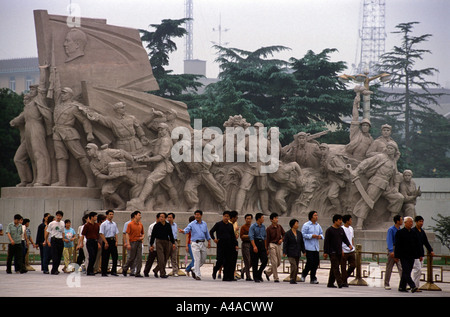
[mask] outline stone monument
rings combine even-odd
[[[114,209],[118,211],[175,211],[189,214],[197,208],[219,215],[225,209],[236,210],[241,215],[258,212],[276,212],[283,216],[305,220],[309,211],[316,210],[322,219],[330,219],[334,213],[351,214],[357,219],[356,229],[386,229],[395,213],[413,214],[415,200],[421,192],[413,189],[412,172],[399,173],[397,169],[398,146],[390,136],[391,128],[383,125],[383,135],[375,141],[370,134],[371,123],[367,117],[359,121],[360,96],[366,92],[364,87],[356,87],[349,145],[320,144],[320,137],[328,132],[311,135],[299,130],[291,144],[281,147],[274,126],[268,129],[258,122],[250,123],[238,113],[223,123],[225,134],[219,129],[192,129],[186,104],[154,96],[150,92],[158,89],[146,52],[142,45],[138,30],[109,25],[102,19],[81,18],[78,26],[70,26],[65,16],[50,15],[43,9],[34,12],[41,77],[40,83],[25,96],[23,114],[11,121],[11,126],[23,129],[23,141],[17,151],[15,160],[21,180],[19,187],[2,189],[2,210],[34,209],[38,220],[43,212],[63,209],[70,212],[68,218],[80,219],[85,210]],[[177,161],[179,154],[188,159]],[[175,135],[182,129],[183,137]],[[24,197],[31,199],[24,205]]]

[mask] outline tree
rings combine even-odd
[[[217,61],[220,65],[219,82],[209,85],[201,99],[190,109],[191,117],[203,118],[204,125],[221,127],[230,115],[241,114],[250,122],[254,123],[258,121],[269,127],[278,127],[280,131],[280,141],[285,144],[291,141],[294,134],[302,131],[314,133],[325,130],[327,123],[344,126],[340,115],[350,115],[353,97],[336,79],[338,73],[346,67],[344,62],[330,62],[328,54],[337,51],[333,49],[327,49],[318,54],[309,51],[305,57],[299,60],[293,58],[288,62],[280,59],[272,58],[275,54],[290,49],[283,46],[268,46],[252,51],[216,46],[218,53]]]
[[[156,30],[151,32],[146,30],[140,29],[141,34],[141,40],[145,43],[148,50],[153,73],[159,85],[160,90],[151,94],[153,94],[177,100],[183,99],[183,94],[190,90],[196,91],[202,84],[196,80],[204,76],[189,74],[171,74],[172,70],[165,69],[169,64],[169,54],[177,50],[177,46],[172,38],[181,38],[187,34],[186,29],[179,26],[189,20],[188,18],[174,20],[170,19],[163,19],[161,24],[151,24],[150,26]]]
[[[23,95],[19,95],[9,89],[1,88],[0,91],[0,118],[1,122],[0,127],[0,135],[3,135],[0,139],[1,156],[0,161],[0,187],[13,186],[20,182],[13,159],[16,151],[20,144],[20,137],[19,130],[11,127],[9,123],[12,119],[19,115],[23,109]]]
[[[431,219],[437,222],[436,226],[432,226],[429,228],[435,232],[436,232],[436,236],[444,246],[448,248],[450,251],[450,216],[443,216],[440,214],[438,214],[438,219],[436,219],[432,217]]]
[[[341,138],[342,132],[347,126],[342,120],[342,118],[351,114],[353,101],[352,91],[347,90],[344,84],[337,80],[337,75],[346,69],[346,63],[342,61],[334,62],[330,62],[330,55],[338,50],[326,48],[317,54],[310,50],[300,59],[290,58],[290,66],[297,82],[297,86],[294,94],[289,98],[284,106],[284,112],[286,116],[292,118],[290,125],[298,131],[302,130],[309,129],[315,132],[325,129],[326,124],[335,125],[338,131],[334,137],[328,136],[328,140],[334,140],[340,142],[347,142]]]
[[[425,54],[432,53],[428,50],[417,47],[428,40],[433,35],[427,34],[416,36],[412,35],[413,27],[420,22],[399,23],[393,33],[401,35],[401,45],[395,47],[389,52],[382,55],[377,69],[391,74],[392,78],[389,82],[390,90],[384,91],[385,103],[379,106],[374,112],[383,120],[388,120],[394,131],[397,131],[398,143],[402,145],[402,161],[405,166],[414,166],[425,162],[418,162],[415,158],[418,152],[431,153],[436,147],[431,144],[440,137],[437,135],[427,139],[432,143],[426,143],[420,132],[426,129],[430,132],[426,124],[440,116],[432,109],[432,105],[438,105],[438,99],[443,93],[434,93],[429,89],[440,86],[427,78],[439,71],[432,67],[417,69],[415,64],[424,58]],[[447,126],[445,133],[448,139],[450,132]],[[415,172],[415,176],[425,176],[419,174]],[[418,148],[421,144],[424,148]]]

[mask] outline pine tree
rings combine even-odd
[[[420,132],[425,130],[429,131],[429,127],[425,126],[430,120],[439,116],[431,106],[438,105],[438,98],[443,94],[432,92],[430,89],[440,85],[428,79],[439,71],[432,67],[417,69],[416,63],[423,59],[425,54],[431,54],[429,50],[418,47],[431,38],[431,34],[416,36],[412,34],[414,26],[420,22],[410,22],[408,23],[401,23],[396,26],[397,31],[391,33],[401,35],[401,45],[395,47],[389,52],[382,55],[377,68],[381,71],[391,73],[392,79],[388,82],[391,89],[384,90],[385,102],[374,109],[375,116],[389,122],[393,127],[397,141],[401,146],[402,158],[400,163],[405,167],[413,168],[425,163],[417,161],[418,151],[429,153],[435,149],[431,142],[438,142],[439,136],[428,138],[426,144]],[[432,167],[424,167],[421,173],[425,173]],[[447,138],[450,131],[446,130]],[[414,176],[419,176],[416,172]]]
[[[141,34],[141,40],[145,43],[148,50],[153,73],[160,87],[159,91],[150,93],[172,99],[181,100],[188,96],[183,95],[188,91],[195,91],[203,85],[197,80],[204,76],[189,74],[172,74],[172,70],[165,69],[169,64],[169,54],[177,51],[177,46],[172,38],[181,38],[187,34],[186,29],[180,26],[188,20],[188,18],[174,20],[170,19],[163,19],[161,24],[153,24],[149,25],[155,30],[150,32],[146,30],[140,29]]]

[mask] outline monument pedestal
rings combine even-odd
[[[56,211],[60,210],[64,212],[64,219],[70,219],[72,223],[72,227],[76,229],[81,222],[81,218],[86,210],[99,210],[103,209],[103,201],[101,198],[101,190],[98,188],[74,187],[59,187],[43,186],[41,187],[5,187],[1,189],[0,208],[0,223],[6,225],[13,221],[14,214],[20,214],[25,218],[30,219],[31,223],[30,229],[34,237],[36,234],[37,227],[42,221],[43,215],[47,212],[54,215]]]

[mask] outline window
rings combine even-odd
[[[10,77],[9,84],[9,89],[15,92],[16,90],[16,84],[15,77]]]

